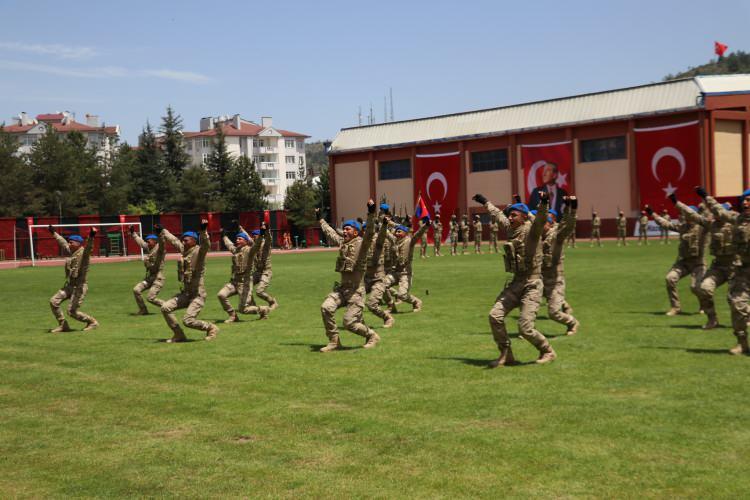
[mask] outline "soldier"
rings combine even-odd
[[[655,219],[656,223],[680,234],[680,243],[678,249],[678,258],[672,266],[665,279],[667,292],[671,308],[667,311],[666,316],[675,316],[681,312],[681,306],[677,288],[678,281],[689,274],[691,278],[691,290],[696,296],[700,303],[701,299],[698,288],[705,272],[704,254],[705,242],[705,232],[702,226],[687,221],[676,223],[672,221],[667,221],[653,211],[647,204],[644,210]],[[677,198],[673,193],[670,197],[676,205]]]
[[[565,300],[564,253],[563,245],[570,232],[575,230],[578,199],[574,196],[564,198],[565,203],[564,214],[561,222],[556,225],[553,218],[549,215],[547,222],[544,226],[542,244],[543,253],[542,270],[542,276],[544,288],[544,296],[547,300],[549,318],[567,327],[566,335],[573,335],[577,332],[579,325],[578,320],[572,316],[572,310]]]
[[[704,188],[700,187],[695,189],[698,195],[702,197],[713,214],[719,221],[733,224],[733,242],[736,246],[736,260],[733,274],[729,280],[729,291],[727,299],[730,305],[734,334],[739,343],[728,352],[734,355],[750,354],[747,333],[750,314],[750,189],[744,191],[740,197],[740,213],[727,210],[712,197],[708,195]]]
[[[625,216],[623,211],[619,211],[616,223],[617,223],[617,246],[620,246],[620,242],[622,242],[622,246],[627,246],[627,239],[626,241],[627,233],[627,219]]]
[[[432,225],[433,233],[433,246],[434,256],[442,256],[440,250],[443,231],[443,226],[440,218],[440,214],[438,212],[435,216],[435,220]]]
[[[254,300],[252,291],[249,296],[250,302],[244,313],[249,314],[259,313],[262,319],[266,319],[268,315],[266,311],[272,311],[278,308],[278,302],[276,298],[272,296],[267,292],[272,276],[271,254],[272,248],[272,232],[266,229],[264,222],[261,230],[254,230],[250,233],[255,245],[260,247],[258,252],[255,257],[253,265],[253,286],[255,295],[267,302],[268,306],[257,306]],[[240,230],[244,231],[241,225]]]
[[[200,237],[197,233],[190,231],[183,233],[181,241],[164,227],[161,231],[165,239],[181,252],[181,260],[179,266],[179,272],[182,283],[181,292],[163,303],[161,310],[167,324],[173,332],[173,336],[166,342],[171,343],[184,342],[188,340],[176,319],[174,311],[180,309],[187,309],[182,321],[186,327],[206,332],[205,340],[210,341],[216,338],[219,331],[218,326],[206,321],[198,320],[197,317],[205,305],[206,292],[204,283],[205,265],[206,256],[210,248],[210,240],[208,232],[208,221],[203,219],[200,226],[201,230]]]
[[[509,207],[509,216],[507,217],[481,194],[476,194],[472,199],[483,205],[499,222],[507,232],[509,241],[504,244],[506,271],[513,273],[512,281],[507,283],[489,314],[489,320],[494,339],[500,351],[500,356],[489,365],[493,368],[516,363],[511,348],[511,343],[505,325],[506,318],[512,309],[520,306],[520,317],[518,323],[521,336],[539,350],[540,355],[536,362],[540,364],[548,363],[556,359],[556,354],[545,337],[535,329],[535,320],[540,304],[544,287],[541,279],[542,247],[540,240],[548,211],[548,196],[546,192],[540,192],[537,216],[533,223],[527,220],[529,209],[524,203],[515,203]]]
[[[660,226],[660,243],[669,245],[669,229]],[[667,209],[663,209],[661,216],[665,221],[671,222],[671,218]]]
[[[163,301],[157,298],[157,296],[163,287],[165,280],[164,270],[163,272],[166,252],[165,242],[163,238],[154,234],[150,234],[146,236],[145,240],[136,232],[134,226],[129,226],[129,232],[131,236],[141,248],[148,253],[144,262],[146,273],[145,279],[134,286],[133,291],[136,303],[139,309],[136,315],[147,315],[148,313],[142,294],[145,290],[148,290],[147,300],[152,304],[161,308]],[[155,229],[158,229],[159,225],[155,225]]]
[[[410,293],[413,273],[412,264],[414,247],[417,240],[425,234],[430,224],[429,217],[425,216],[422,220],[422,224],[419,230],[411,237],[409,227],[401,225],[395,227],[397,258],[396,264],[394,272],[398,286],[397,298],[403,302],[411,304],[415,313],[420,311],[422,306],[422,301]]]
[[[734,240],[734,228],[732,223],[724,222],[717,218],[712,217],[710,213],[699,213],[683,203],[678,201],[676,205],[683,217],[688,221],[702,226],[710,238],[709,247],[713,260],[709,268],[705,273],[699,284],[698,291],[702,309],[709,318],[703,328],[707,330],[719,326],[714,300],[714,295],[717,288],[729,280],[734,272],[734,266],[737,250]],[[730,203],[723,204],[725,210],[732,212]]]
[[[420,239],[421,244],[420,249],[420,258],[425,259],[428,257],[427,254],[427,248],[428,244],[427,239],[427,234],[425,233]]]
[[[462,242],[462,250],[461,255],[465,254],[467,249],[470,231],[470,228],[468,220],[468,215],[464,214],[461,219],[460,226]]]
[[[251,238],[243,229],[236,235],[234,244],[224,233],[223,242],[232,255],[230,281],[224,285],[217,295],[219,301],[222,307],[229,316],[224,322],[230,323],[239,321],[237,313],[232,307],[228,298],[239,294],[239,309],[242,313],[249,305],[252,293],[252,277],[253,261],[261,248],[261,244],[253,244]],[[268,308],[264,307],[259,311],[261,319],[265,319],[268,314]]]
[[[457,250],[459,230],[460,227],[457,221],[457,217],[454,213],[451,218],[449,227],[451,244],[451,256],[457,255]]]
[[[50,299],[51,310],[59,326],[50,330],[51,333],[68,332],[72,331],[60,307],[65,300],[71,300],[67,311],[71,317],[86,324],[82,331],[89,331],[97,328],[99,324],[96,319],[80,310],[88,290],[87,279],[91,253],[93,249],[94,239],[98,230],[92,226],[84,245],[84,240],[81,236],[76,234],[69,236],[67,240],[57,233],[53,226],[49,225],[48,230],[53,235],[65,257],[65,270],[66,280],[62,288],[57,291]]]
[[[333,291],[327,296],[321,306],[322,318],[329,344],[321,348],[320,352],[330,352],[341,348],[338,328],[335,317],[335,313],[338,308],[347,307],[343,320],[346,329],[367,339],[364,348],[372,348],[379,342],[380,338],[374,330],[366,326],[363,321],[364,298],[365,292],[363,281],[368,250],[373,238],[375,204],[373,200],[369,200],[367,205],[368,211],[367,225],[364,239],[360,237],[361,225],[355,220],[350,220],[343,223],[344,236],[340,238],[324,219],[320,219],[321,228],[329,239],[338,243],[339,247],[339,256],[336,262],[336,272],[341,273],[341,282],[336,284]]]
[[[390,328],[394,325],[395,321],[392,315],[381,307],[386,292],[394,282],[392,274],[386,271],[385,263],[384,250],[389,235],[387,222],[385,218],[388,217],[386,210],[383,214],[375,244],[369,246],[368,251],[364,280],[365,286],[365,290],[368,295],[366,302],[367,309],[376,316],[384,321],[383,328]]]
[[[647,247],[648,243],[647,228],[649,219],[647,212],[643,210],[639,219],[639,233],[638,246],[640,246],[643,242]]]
[[[492,216],[490,224],[490,253],[499,253],[498,243],[498,239],[499,225],[497,221],[496,217]]]
[[[575,226],[570,234],[567,239],[567,243],[569,248],[576,248],[576,233]]]
[[[601,224],[601,220],[597,213],[598,212],[592,212],[592,222],[591,243],[591,247],[594,247],[594,239],[596,239],[597,245],[599,247],[601,247],[600,232]]]
[[[482,234],[482,225],[480,216],[477,213],[474,217],[473,229],[474,229],[474,254],[482,254],[481,248]]]

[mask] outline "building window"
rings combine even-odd
[[[287,149],[291,149],[295,148],[295,143],[296,141],[292,139],[286,139],[285,142],[285,146]]]
[[[286,164],[295,164],[296,162],[295,156],[286,156],[285,158]]]
[[[253,139],[253,147],[262,147],[263,145],[263,141],[258,139]]]
[[[623,159],[627,159],[626,148],[626,143],[625,136],[617,136],[608,138],[585,140],[580,141],[580,163],[590,162]]]
[[[192,140],[188,140],[187,139],[186,144],[187,151],[192,151]]]
[[[37,139],[36,136],[30,135],[25,135],[27,136],[23,136],[22,141],[23,144],[27,146],[33,146],[36,142]]]
[[[501,150],[480,151],[471,153],[471,172],[478,172],[500,170],[508,170],[508,149],[499,149]]]
[[[203,148],[207,148],[211,147],[211,140],[208,138],[203,138],[202,143]]]
[[[299,156],[299,164],[300,166],[304,166],[304,156]]]
[[[260,162],[260,157],[258,156],[254,156],[253,155],[252,160],[255,165],[258,165]]]
[[[202,163],[203,165],[207,164],[208,159],[209,155],[208,153],[203,153],[202,156]]]
[[[407,178],[411,178],[411,167],[409,158],[401,160],[383,161],[379,162],[379,180],[389,180]]]
[[[286,174],[286,179],[289,180],[296,180],[296,173],[293,171],[287,171]]]

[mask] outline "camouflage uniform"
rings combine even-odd
[[[508,241],[504,245],[506,271],[514,274],[511,282],[506,284],[489,314],[489,323],[496,343],[501,352],[501,360],[510,350],[511,342],[506,329],[505,320],[511,310],[520,307],[520,316],[518,322],[519,334],[540,351],[540,362],[543,355],[554,360],[555,354],[548,341],[535,327],[535,320],[542,299],[543,287],[541,276],[542,252],[541,237],[548,210],[548,200],[542,199],[537,209],[537,215],[533,223],[528,221],[513,229],[510,222],[503,212],[488,201],[484,204],[489,213],[495,216],[508,235]],[[505,364],[499,360],[495,364]]]
[[[71,300],[67,311],[71,317],[87,324],[85,330],[91,329],[99,325],[96,319],[80,310],[88,290],[87,277],[90,261],[90,257],[93,249],[94,239],[90,235],[77,250],[72,251],[68,241],[55,231],[53,235],[66,258],[65,263],[65,270],[66,280],[62,288],[57,291],[50,299],[50,306],[53,314],[59,325],[53,332],[71,331],[61,309],[61,304],[66,300]]]
[[[374,219],[373,214],[369,214],[364,239],[358,236],[346,241],[341,237],[329,226],[325,220],[320,220],[321,228],[328,238],[339,245],[339,255],[336,262],[336,272],[341,273],[341,282],[334,285],[334,289],[326,298],[321,306],[322,318],[329,344],[320,351],[326,352],[340,348],[339,332],[335,316],[336,310],[342,307],[347,308],[343,319],[344,327],[348,330],[367,339],[366,347],[372,347],[378,342],[379,337],[375,331],[365,325],[363,321],[363,313],[365,298],[365,288],[363,284],[368,249],[372,241],[374,230]]]
[[[205,265],[206,256],[210,248],[210,239],[207,230],[202,230],[200,234],[200,243],[188,249],[180,240],[166,229],[162,229],[162,233],[165,239],[182,253],[178,269],[182,283],[181,292],[162,304],[161,310],[167,324],[173,332],[172,342],[182,342],[187,340],[173,312],[179,309],[187,309],[182,321],[186,327],[207,332],[206,340],[212,340],[218,331],[217,327],[210,322],[198,320],[197,317],[205,305],[206,292],[204,283]]]
[[[622,246],[627,246],[627,218],[623,215],[618,215],[617,220],[617,246],[620,246],[620,242],[622,241]]]
[[[427,238],[427,234],[425,233],[420,239],[421,244],[420,249],[420,257],[423,258],[427,258],[427,249],[428,243]]]
[[[421,309],[422,301],[410,293],[413,272],[412,265],[414,247],[418,238],[423,237],[429,226],[423,223],[419,230],[413,235],[407,234],[401,238],[397,238],[396,246],[397,254],[397,259],[394,272],[397,279],[398,287],[397,298],[402,301],[412,305],[415,313]]]
[[[682,309],[677,289],[678,281],[687,275],[691,275],[691,290],[701,302],[701,296],[698,288],[705,272],[704,252],[705,244],[705,232],[702,226],[687,221],[676,223],[672,221],[667,221],[655,212],[652,217],[660,226],[679,233],[680,239],[678,250],[678,258],[666,276],[665,281],[671,308],[667,315],[674,315]]]
[[[365,290],[368,295],[366,302],[366,306],[370,312],[384,321],[384,327],[389,328],[393,325],[394,321],[393,317],[381,307],[386,291],[393,283],[392,276],[386,272],[384,251],[388,234],[388,226],[385,221],[381,221],[376,240],[374,245],[370,245],[368,251],[364,281],[365,285]]]
[[[437,219],[432,223],[433,231],[433,246],[434,256],[442,256],[440,250],[443,231],[443,226],[439,219]]]
[[[256,238],[255,244],[261,246],[258,252],[255,256],[253,267],[253,286],[255,295],[267,302],[269,306],[257,306],[254,299],[252,291],[249,295],[250,301],[248,305],[243,313],[248,314],[260,313],[264,317],[265,312],[278,308],[278,301],[267,292],[272,276],[271,254],[272,248],[272,235],[270,230],[266,230],[262,238]]]
[[[474,254],[482,254],[481,248],[482,236],[482,222],[477,218],[473,224],[474,232]]]
[[[149,248],[148,243],[142,239],[139,234],[133,232],[131,235],[138,245],[147,253],[144,263],[146,270],[146,274],[144,280],[135,285],[133,289],[134,297],[139,309],[139,314],[147,314],[147,309],[143,299],[142,294],[145,290],[148,290],[147,300],[152,304],[160,308],[163,303],[157,296],[165,284],[164,266],[166,250],[164,237],[160,235],[157,243],[153,248]]]
[[[499,253],[498,243],[498,239],[499,225],[496,218],[492,216],[490,226],[490,252],[495,253]]]
[[[544,295],[548,303],[548,312],[550,319],[567,326],[567,332],[572,335],[577,331],[578,321],[572,315],[567,312],[570,308],[565,299],[565,292],[566,284],[564,274],[564,242],[571,232],[575,230],[576,220],[576,212],[567,203],[561,222],[552,226],[544,235],[542,247],[543,251],[542,276],[544,287]]]
[[[639,236],[638,243],[639,247],[642,243],[648,246],[648,239],[647,228],[649,219],[646,215],[642,215],[639,220]],[[672,222],[664,220],[668,223]]]
[[[457,251],[459,230],[459,224],[454,215],[450,221],[449,232],[450,230],[451,250],[451,255],[453,256],[457,255]]]
[[[660,227],[660,241],[663,245],[664,243],[669,244],[669,230],[663,227]],[[671,222],[671,218],[669,214],[665,210],[662,214],[662,218],[666,220],[667,221]]]
[[[231,272],[230,281],[224,285],[217,295],[217,297],[222,307],[229,316],[228,322],[237,321],[236,313],[230,303],[229,298],[235,295],[239,295],[239,310],[244,313],[250,302],[252,295],[252,277],[253,261],[261,246],[250,241],[245,245],[241,247],[236,246],[227,236],[223,236],[223,241],[228,251],[232,254],[231,265]],[[262,311],[261,316],[265,317],[268,313],[267,308]],[[240,232],[246,232],[242,230]]]
[[[594,240],[596,240],[598,246],[601,247],[600,233],[601,223],[601,218],[597,215],[592,218],[591,246],[594,247]]]
[[[470,228],[467,216],[464,214],[460,223],[461,236],[462,240],[462,250],[461,255],[465,254],[467,249],[470,232]]]

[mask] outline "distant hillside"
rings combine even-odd
[[[305,144],[306,160],[309,173],[313,176],[319,175],[322,169],[328,167],[328,159],[325,153],[324,147],[322,141],[316,142],[309,142]]]
[[[720,60],[715,59],[705,64],[687,69],[688,70],[675,74],[671,74],[664,77],[664,81],[666,81],[703,75],[737,74],[740,73],[750,73],[750,54],[742,51],[737,51],[731,53]]]

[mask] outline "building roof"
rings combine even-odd
[[[240,129],[236,128],[233,123],[229,122],[223,123],[221,128],[224,135],[228,137],[237,136],[251,137],[258,136],[264,127],[244,120],[240,122]],[[216,135],[216,130],[213,128],[208,130],[197,132],[184,132],[184,138],[203,137],[210,137]],[[307,138],[311,136],[295,132],[275,128],[273,129],[285,137],[298,137]]]
[[[410,120],[341,129],[332,144],[329,153],[336,154],[366,150],[503,135],[547,128],[632,118],[671,112],[703,109],[703,95],[735,93],[750,93],[750,74],[703,76],[594,93],[488,109]]]
[[[86,132],[100,132],[103,130],[106,135],[119,135],[119,126],[95,127],[90,126],[74,121],[70,121],[65,124],[58,122],[50,122],[46,124],[51,126],[59,133],[64,133],[73,131]],[[25,133],[35,127],[39,126],[39,124],[30,124],[28,125],[6,125],[3,130],[8,133],[16,134]]]
[[[54,113],[52,114],[41,114],[37,115],[36,119],[39,121],[61,121],[64,119],[65,115],[62,113]]]

